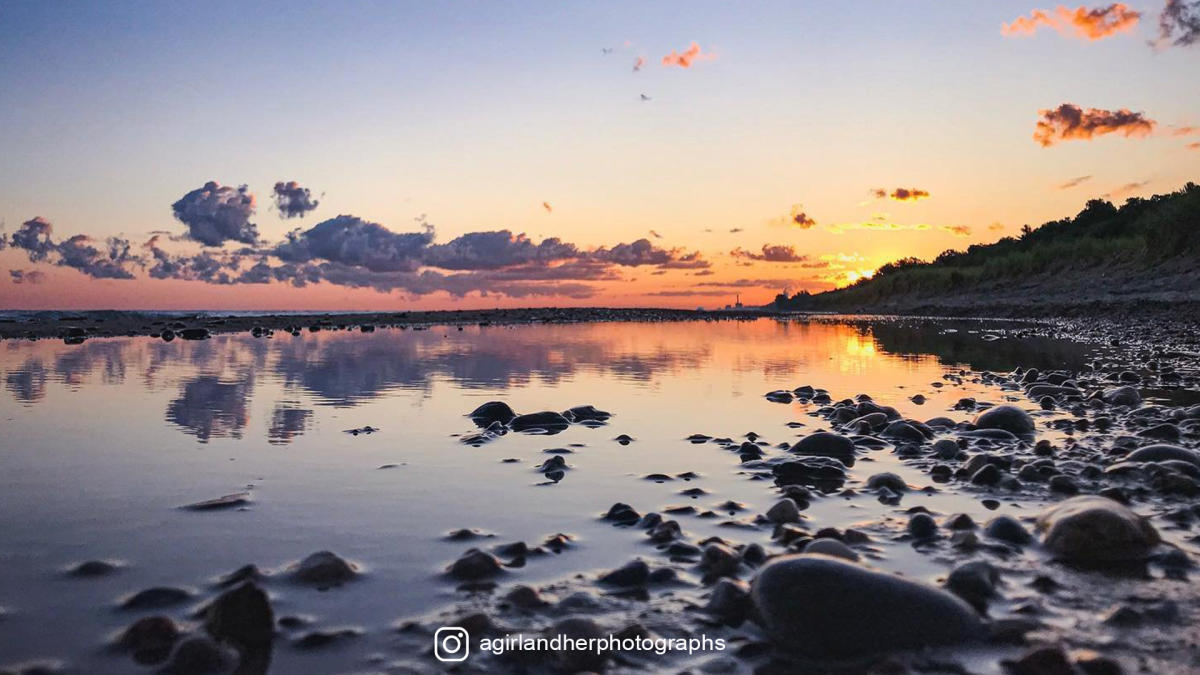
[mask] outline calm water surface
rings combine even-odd
[[[105,649],[108,639],[138,616],[115,608],[121,596],[155,585],[184,586],[210,598],[212,579],[248,563],[275,570],[323,548],[361,564],[367,574],[358,582],[324,592],[271,582],[276,615],[305,614],[319,627],[358,626],[367,632],[351,647],[304,653],[281,642],[273,654],[276,673],[358,670],[389,653],[389,626],[453,602],[457,593],[440,571],[470,545],[443,538],[452,529],[472,527],[496,533],[495,542],[537,542],[558,531],[578,536],[578,546],[562,555],[534,558],[510,580],[535,584],[618,565],[647,552],[635,538],[596,519],[615,501],[628,502],[643,512],[688,502],[703,510],[731,498],[761,514],[774,501],[773,493],[739,473],[737,454],[683,440],[692,432],[736,438],[752,430],[775,444],[824,427],[804,406],[767,403],[763,393],[810,383],[842,398],[865,392],[917,419],[967,416],[950,410],[964,388],[931,386],[963,368],[1006,370],[1017,365],[1076,366],[1088,356],[1082,345],[1013,336],[1014,323],[867,324],[762,320],[751,322],[551,325],[305,333],[302,337],[221,335],[207,341],[166,343],[150,338],[95,339],[74,347],[54,341],[0,343],[0,607],[0,664],[52,657],[84,672],[129,672],[132,662]],[[606,427],[573,427],[554,436],[510,434],[477,448],[459,441],[475,428],[463,415],[487,400],[505,400],[520,413],[591,404],[615,414]],[[830,498],[807,512],[820,525],[848,526],[881,506],[867,497],[862,503]],[[946,572],[928,559],[898,545],[879,565],[923,579]],[[254,502],[245,510],[190,512],[177,507],[249,488]],[[570,469],[562,483],[548,485],[534,467],[549,457],[543,450],[571,446]],[[89,558],[123,560],[119,573],[98,579],[69,579],[62,570]],[[852,470],[857,477],[889,469],[922,486],[929,480],[882,452]],[[902,507],[980,511],[975,498],[917,494]],[[686,526],[695,535],[730,534],[718,521],[691,518]],[[641,479],[647,473],[700,473],[698,480],[658,483]],[[711,493],[693,500],[678,493],[696,485]],[[344,431],[368,425],[381,431],[356,437]],[[625,447],[612,440],[620,433],[637,439]],[[919,392],[930,400],[921,407],[907,400]]]

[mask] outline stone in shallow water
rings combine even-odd
[[[1195,465],[1200,466],[1200,452],[1181,447],[1168,444],[1153,444],[1135,450],[1125,457],[1125,461],[1142,462],[1160,462],[1174,460],[1184,461]]]
[[[1000,405],[989,409],[979,414],[973,422],[976,429],[996,429],[1006,431],[1018,436],[1033,434],[1035,428],[1033,420],[1024,410],[1012,405]]]
[[[205,628],[210,635],[219,640],[231,643],[248,650],[269,648],[274,636],[274,615],[266,593],[254,583],[248,581],[218,596],[205,611]]]
[[[1149,522],[1120,503],[1099,496],[1080,496],[1069,499],[1050,508],[1040,516],[1037,523],[1039,531],[1043,532],[1043,546],[1058,558],[1068,561],[1085,564],[1121,563],[1145,559],[1161,539]]]
[[[795,522],[800,520],[800,510],[796,502],[792,498],[785,497],[772,506],[765,514],[767,519],[774,523],[788,523]]]
[[[855,453],[854,443],[847,437],[829,432],[816,432],[802,439],[791,448],[791,452],[806,455],[811,455],[831,457],[853,457]]]
[[[67,573],[69,576],[85,578],[104,576],[113,573],[118,569],[118,564],[112,562],[100,560],[90,560],[79,564],[69,569]]]
[[[196,675],[228,672],[236,660],[236,654],[206,637],[192,637],[180,642],[171,655],[170,659],[161,672],[172,675]]]
[[[751,585],[751,598],[767,632],[780,648],[817,660],[834,660],[854,658],[929,645],[951,644],[984,638],[986,631],[978,614],[965,602],[946,591],[823,555],[799,554],[775,558],[759,570]]]
[[[859,560],[859,555],[852,549],[841,541],[826,537],[811,540],[802,551],[807,554],[822,554],[855,562]]]
[[[1132,407],[1140,404],[1142,400],[1140,394],[1136,388],[1131,386],[1123,386],[1105,390],[1102,394],[1102,399],[1106,402],[1112,405],[1128,406]]]
[[[467,581],[474,581],[500,573],[502,566],[498,558],[488,553],[473,548],[469,550],[447,568],[447,572],[454,578]]]
[[[508,404],[500,401],[490,401],[478,407],[468,415],[474,422],[481,427],[486,427],[493,422],[499,422],[502,424],[507,424],[517,415]]]
[[[990,520],[985,524],[984,533],[988,537],[1019,546],[1023,546],[1032,542],[1034,538],[1021,523],[1011,516],[1001,515]]]
[[[214,499],[192,503],[182,507],[184,510],[199,511],[216,510],[234,508],[248,505],[251,500],[250,492],[241,492],[222,496]]]
[[[319,551],[308,556],[297,565],[292,573],[292,578],[298,582],[324,586],[339,584],[351,580],[356,576],[357,572],[354,566],[330,551]]]
[[[180,630],[168,616],[149,616],[138,620],[123,632],[117,643],[121,649],[130,651],[135,661],[144,665],[160,663],[166,659],[180,636]]]
[[[121,605],[124,609],[136,610],[160,608],[178,604],[190,599],[193,595],[188,591],[183,589],[170,587],[153,587],[139,592],[124,600]]]
[[[574,422],[593,421],[601,422],[609,419],[613,414],[596,408],[592,405],[575,406],[562,413],[564,417]]]
[[[516,431],[534,431],[555,432],[564,430],[570,425],[570,421],[558,412],[547,411],[515,416],[509,423],[510,428]]]

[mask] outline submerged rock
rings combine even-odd
[[[1050,508],[1039,517],[1037,524],[1043,535],[1043,546],[1058,558],[1072,562],[1087,564],[1119,563],[1145,559],[1160,540],[1158,533],[1148,521],[1118,502],[1099,496],[1082,496],[1069,499]]]
[[[328,550],[314,553],[305,558],[297,565],[292,573],[292,578],[301,583],[325,586],[340,584],[354,579],[357,575],[357,570],[355,566]]]
[[[192,593],[183,589],[171,587],[154,587],[139,592],[129,597],[121,603],[121,608],[132,610],[153,609],[171,606],[187,601],[192,597]]]
[[[818,660],[838,660],[930,645],[950,644],[983,638],[986,632],[980,616],[965,602],[946,591],[823,555],[799,554],[775,558],[760,569],[751,584],[751,598],[766,631],[779,648]]]
[[[841,457],[853,457],[855,453],[855,447],[853,441],[847,437],[829,432],[817,432],[807,436],[791,447],[790,452],[800,454],[840,458]]]
[[[161,672],[170,675],[204,675],[228,672],[236,662],[236,655],[209,638],[200,636],[189,638],[179,643]]]
[[[197,511],[218,510],[244,506],[250,503],[251,497],[249,492],[241,492],[222,496],[214,499],[197,502],[180,507],[185,510]]]
[[[447,568],[448,574],[457,579],[467,581],[473,581],[489,577],[499,573],[502,568],[500,560],[491,554],[474,548],[469,550]]]
[[[509,427],[515,431],[540,431],[553,432],[565,430],[570,425],[570,421],[560,413],[549,411],[517,415],[509,421]]]
[[[588,421],[601,422],[605,421],[612,417],[611,413],[596,408],[592,405],[575,406],[562,413],[563,416],[571,421],[578,422]]]
[[[517,415],[507,403],[500,401],[490,401],[478,407],[467,415],[480,427],[486,427],[493,422],[497,422],[506,425],[517,416]]]
[[[244,650],[260,650],[269,648],[274,636],[274,615],[266,593],[254,583],[248,581],[218,596],[206,609],[204,627],[210,635],[219,640],[231,643]]]
[[[996,429],[1006,431],[1018,436],[1027,436],[1033,434],[1035,427],[1032,417],[1022,409],[1011,405],[1000,405],[989,409],[979,414],[975,419],[973,423],[977,429]]]
[[[119,568],[118,564],[112,562],[100,560],[90,560],[78,564],[68,570],[67,575],[74,577],[87,578],[105,576],[114,573]]]
[[[160,663],[167,658],[182,633],[169,617],[159,615],[141,618],[127,628],[118,639],[117,644],[121,649],[131,652],[134,660],[140,664],[147,665]]]

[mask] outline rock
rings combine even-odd
[[[818,661],[844,659],[930,645],[951,644],[983,639],[988,634],[981,619],[969,605],[946,591],[823,555],[799,554],[775,558],[760,569],[751,584],[751,599],[765,630],[778,647]]]
[[[1048,486],[1051,491],[1055,493],[1067,495],[1076,495],[1080,492],[1080,488],[1073,478],[1061,474],[1051,476],[1048,482]]]
[[[774,504],[766,513],[766,518],[770,521],[778,524],[796,522],[800,520],[800,510],[797,504],[793,499],[785,497]]]
[[[127,628],[118,639],[117,644],[121,649],[131,652],[134,660],[140,664],[147,665],[161,663],[167,658],[181,634],[177,626],[169,617],[159,615],[141,618]]]
[[[627,504],[621,503],[615,503],[602,518],[623,525],[632,525],[637,523],[641,518],[637,511]]]
[[[611,413],[600,410],[591,405],[584,405],[571,408],[562,413],[563,417],[575,422],[591,421],[596,422],[602,422],[607,420],[612,417]]]
[[[767,393],[765,397],[768,401],[786,404],[792,402],[794,397],[792,392],[784,390],[778,390]]]
[[[477,581],[498,574],[503,569],[500,560],[493,555],[478,549],[472,548],[467,551],[458,559],[447,567],[447,573],[454,578],[465,581]]]
[[[714,585],[705,608],[706,612],[721,619],[726,623],[733,626],[737,626],[745,620],[751,607],[749,591],[745,583],[737,580],[722,578]]]
[[[606,652],[598,653],[593,648],[583,650],[560,650],[549,654],[551,664],[557,671],[570,673],[587,672],[601,672],[610,655]],[[545,636],[552,639],[561,634],[571,640],[599,640],[608,634],[590,619],[581,617],[568,617],[557,622],[544,631]]]
[[[120,604],[123,609],[134,610],[154,609],[176,605],[191,599],[192,593],[184,589],[169,587],[154,587],[139,592],[129,597]]]
[[[211,336],[209,330],[205,328],[185,328],[177,332],[178,336],[185,340],[202,340],[207,339]]]
[[[247,581],[217,597],[206,609],[204,624],[206,631],[217,640],[234,644],[244,651],[268,650],[274,637],[274,615],[266,593],[253,582]]]
[[[1187,462],[1195,465],[1200,466],[1200,452],[1178,446],[1166,444],[1153,444],[1135,450],[1125,457],[1125,461],[1140,462],[1159,462],[1175,460]]]
[[[821,456],[838,458],[845,457],[853,457],[855,453],[855,447],[853,441],[847,437],[829,432],[817,432],[807,436],[791,447],[790,451],[797,454]]]
[[[927,540],[936,537],[938,533],[938,526],[932,516],[927,513],[919,512],[913,514],[910,518],[907,527],[907,532],[917,540]]]
[[[649,578],[650,572],[648,564],[642,560],[637,559],[604,574],[599,577],[599,582],[606,585],[625,587],[642,586],[646,584]]]
[[[1158,534],[1149,522],[1123,505],[1104,497],[1092,496],[1080,496],[1071,498],[1052,507],[1043,513],[1037,521],[1038,529],[1043,532],[1043,546],[1058,558],[1071,562],[1094,565],[1143,560],[1160,541]]]
[[[909,488],[907,484],[898,474],[888,472],[871,475],[867,480],[866,484],[868,489],[875,490],[882,488],[886,488],[894,492],[899,493],[907,492]]]
[[[772,468],[777,484],[782,485],[808,485],[823,489],[833,489],[845,482],[846,478],[845,465],[837,459],[828,457],[810,456],[776,464]]]
[[[515,416],[509,423],[510,428],[516,431],[540,431],[550,433],[554,433],[564,430],[569,427],[570,421],[558,412],[547,411]]]
[[[193,637],[183,640],[178,644],[161,672],[170,675],[205,675],[228,672],[236,661],[236,656],[228,650],[223,648],[209,637]]]
[[[946,586],[949,590],[965,600],[982,613],[985,609],[989,600],[997,595],[996,588],[1001,576],[996,568],[986,561],[972,561],[960,565],[951,571],[946,581]]]
[[[989,537],[995,539],[1019,546],[1023,546],[1033,542],[1033,537],[1020,522],[1010,516],[1002,515],[991,519],[984,526],[984,534]]]
[[[940,439],[933,444],[933,453],[940,459],[947,460],[956,458],[960,454],[961,449],[956,442],[950,439]]]
[[[991,408],[979,414],[975,419],[973,423],[977,429],[995,429],[1007,431],[1017,436],[1028,436],[1033,434],[1035,427],[1032,417],[1023,410],[1011,405],[999,405]]]
[[[514,419],[517,415],[507,403],[499,401],[490,401],[478,407],[468,415],[479,427],[486,427],[493,422],[499,422],[506,425]]]
[[[516,607],[523,609],[532,609],[542,607],[549,604],[540,594],[536,589],[526,585],[516,585],[504,596],[506,600]]]
[[[1067,656],[1059,646],[1039,646],[1031,649],[1015,660],[1005,660],[1001,662],[1007,672],[1013,675],[1074,675],[1075,671]]]
[[[67,573],[71,577],[89,578],[109,575],[115,572],[119,567],[116,563],[100,560],[90,560],[79,564],[69,569]]]
[[[1003,475],[1000,469],[994,464],[985,464],[972,474],[969,480],[974,484],[978,485],[991,486],[998,484],[1001,480]]]
[[[213,499],[194,503],[180,507],[185,510],[198,511],[216,510],[233,508],[248,505],[251,500],[251,496],[249,492],[241,492],[227,495]]]
[[[1134,387],[1128,385],[1104,390],[1101,397],[1105,402],[1114,405],[1134,407],[1139,405],[1142,401],[1139,391]]]
[[[713,542],[704,547],[700,567],[708,575],[713,577],[736,576],[739,564],[739,555],[726,545]]]
[[[364,632],[358,628],[341,628],[330,630],[318,630],[310,631],[293,642],[298,649],[319,649],[343,641],[361,636]]]
[[[292,578],[301,583],[323,586],[337,585],[354,579],[357,575],[357,567],[328,550],[314,553],[303,559],[292,571]]]
[[[821,554],[855,562],[859,561],[859,554],[842,542],[832,538],[823,537],[814,539],[807,543],[803,550],[803,553],[810,554]]]

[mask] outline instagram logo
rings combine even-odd
[[[469,653],[469,633],[462,627],[441,627],[436,630],[434,637],[434,655],[441,662],[460,662],[465,660]]]

